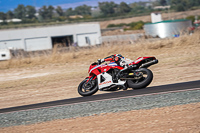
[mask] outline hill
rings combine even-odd
[[[151,19],[150,14],[146,16],[135,17],[123,19],[119,19],[115,20],[104,21],[100,22],[101,29],[105,29],[109,24],[113,24],[128,23],[140,21],[147,22],[151,22]],[[178,12],[164,13],[162,14],[162,18],[163,20],[178,19],[182,19],[187,17],[188,16],[192,16],[196,15],[200,16],[200,9],[196,10],[194,10],[182,12]]]

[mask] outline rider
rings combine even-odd
[[[132,60],[125,58],[120,54],[114,54],[116,55],[112,55],[102,59],[98,59],[98,63],[100,64],[106,61],[109,61],[114,62],[118,65],[124,68],[128,67],[129,64],[133,62]]]
[[[115,75],[114,73],[113,77],[113,82],[118,82],[119,77],[120,79],[120,74],[123,70],[128,69],[129,64],[133,62],[133,61],[124,57],[120,54],[114,54],[116,55],[112,55],[102,59],[98,59],[98,64],[100,64],[106,61],[114,62],[119,66],[123,67],[124,69],[120,71],[121,70],[114,70]],[[123,89],[124,90],[125,90],[128,88],[124,86]]]

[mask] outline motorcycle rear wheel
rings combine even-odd
[[[136,71],[142,75],[143,76],[138,79],[130,79],[127,81],[128,87],[132,88],[133,89],[138,89],[145,88],[151,83],[153,79],[153,75],[152,71],[146,68],[141,68]]]
[[[82,96],[90,96],[94,94],[98,91],[97,79],[96,78],[93,82],[93,84],[89,85],[87,85],[86,81],[89,79],[86,79],[84,80],[79,84],[78,89],[78,93]]]

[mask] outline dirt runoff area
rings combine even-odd
[[[87,75],[88,68],[90,64],[100,58],[103,58],[109,55],[120,53],[124,56],[133,60],[134,60],[141,56],[154,56],[159,59],[159,63],[149,68],[154,72],[154,79],[150,86],[154,86],[174,83],[191,81],[196,80],[200,80],[200,35],[198,31],[197,33],[191,36],[183,36],[179,38],[159,40],[157,41],[142,41],[135,44],[130,44],[130,42],[116,42],[113,44],[105,44],[99,47],[81,50],[71,53],[70,52],[59,56],[59,58],[52,57],[42,58],[42,60],[28,59],[28,61],[21,60],[17,63],[14,61],[4,62],[0,62],[0,108],[4,108],[51,101],[71,98],[80,97],[77,91],[77,87],[79,84]],[[50,122],[35,124],[32,125],[1,128],[0,132],[59,132],[150,132],[148,131],[157,132],[195,132],[200,133],[200,103],[196,103],[188,105],[183,105],[147,110],[135,110],[128,112],[123,112],[111,114],[104,114],[96,116],[72,119],[58,120]],[[96,94],[105,93],[109,93],[107,92],[99,92]],[[56,60],[48,60],[52,58]],[[37,65],[38,63],[42,65]]]
[[[19,126],[4,128],[0,128],[0,133],[37,133],[75,133],[109,133],[113,132],[120,133],[149,133],[147,132],[156,133],[200,133],[200,103],[194,103],[187,105],[178,105],[176,106],[159,108],[147,110],[136,110],[125,112],[103,114],[86,117],[58,120],[42,123],[24,126]]]

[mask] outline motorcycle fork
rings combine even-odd
[[[90,90],[90,89],[95,83],[91,81],[94,81],[96,79],[95,76],[96,75],[92,75],[92,76],[87,77],[90,78],[86,81],[85,85],[84,89],[86,90]],[[89,86],[89,88],[85,88],[87,86]]]
[[[92,84],[92,81],[96,79],[96,75],[93,75],[88,77],[89,78],[86,82],[86,86],[88,84]]]

